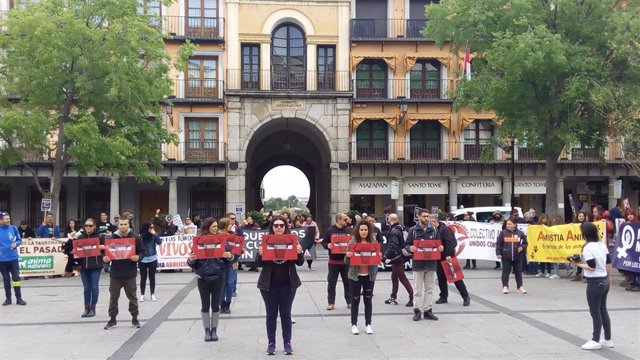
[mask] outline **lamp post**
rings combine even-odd
[[[406,101],[406,97],[404,96],[398,96],[397,99],[399,101],[398,105],[400,112],[400,116],[399,121],[400,125],[403,122],[408,111],[408,105]]]

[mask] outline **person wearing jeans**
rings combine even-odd
[[[582,251],[582,258],[584,262],[571,261],[578,267],[584,269],[584,276],[587,280],[586,296],[593,325],[592,339],[580,347],[584,350],[596,350],[603,347],[614,348],[611,331],[611,323],[606,304],[611,282],[611,258],[607,247],[604,242],[599,241],[599,231],[593,223],[585,222],[580,225],[581,231],[586,242]],[[600,341],[601,330],[604,329],[604,340]]]
[[[142,224],[140,235],[145,251],[146,256],[138,263],[141,277],[140,284],[141,296],[140,294],[139,302],[143,302],[144,300],[147,276],[149,278],[150,292],[152,301],[158,301],[155,296],[156,274],[158,264],[157,245],[161,245],[162,241],[156,232],[153,224],[149,222]]]
[[[12,302],[11,289],[13,285],[17,305],[26,305],[26,302],[22,299],[21,286],[21,280],[19,274],[19,260],[18,247],[23,243],[17,228],[11,224],[11,219],[9,214],[5,212],[0,212],[0,269],[3,279],[6,299],[2,306],[10,305]]]
[[[517,293],[526,294],[527,292],[523,285],[522,272],[523,258],[526,254],[527,242],[526,235],[521,231],[517,229],[515,218],[509,218],[505,223],[505,227],[498,236],[496,242],[496,256],[502,260],[503,267],[501,281],[502,279],[502,294],[509,294],[508,282],[510,274],[513,268],[515,275],[517,287]]]
[[[99,295],[99,285],[100,275],[104,264],[103,260],[104,252],[104,240],[100,239],[100,246],[101,254],[97,256],[79,258],[75,257],[75,261],[81,266],[80,274],[84,290],[84,304],[85,310],[80,317],[94,317],[96,314],[95,310]],[[77,240],[69,239],[64,245],[66,253],[73,255],[73,242],[81,239],[100,238],[100,234],[97,227],[97,222],[92,218],[87,218],[84,222],[83,226],[84,230],[81,234],[77,236]]]
[[[291,310],[296,291],[301,284],[296,267],[304,264],[304,259],[302,246],[297,244],[297,260],[280,260],[262,261],[263,248],[259,246],[256,261],[257,266],[262,266],[257,285],[263,299],[266,311],[266,326],[268,342],[267,355],[275,355],[276,341],[277,318],[279,312],[281,321],[284,350],[284,355],[292,355],[293,351],[291,343],[292,337],[292,325]],[[270,223],[269,234],[281,235],[290,233],[288,223],[284,217],[277,217]]]

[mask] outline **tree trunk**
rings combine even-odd
[[[64,127],[60,125],[57,135],[55,159],[51,179],[51,197],[52,213],[54,224],[59,226],[63,232],[65,227],[60,224],[59,212],[60,196],[64,174],[65,166],[66,168],[67,159],[66,150],[64,144]]]

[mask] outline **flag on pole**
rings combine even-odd
[[[469,47],[467,46],[464,59],[464,71],[466,80],[471,80],[471,67],[470,58]]]

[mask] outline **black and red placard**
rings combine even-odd
[[[266,261],[275,260],[296,260],[298,256],[297,250],[298,240],[298,236],[293,234],[285,234],[279,235],[272,234],[268,235],[264,235],[262,238],[261,246],[263,250],[262,260]]]
[[[73,239],[73,252],[74,258],[96,257],[101,255],[100,246],[100,238],[88,238],[84,239]]]
[[[350,265],[365,265],[370,266],[375,265],[377,266],[381,260],[380,243],[355,243],[351,245],[350,251],[354,254],[350,258]]]
[[[451,263],[447,262],[447,260],[443,260],[441,263],[446,277],[448,282],[451,283],[464,279],[464,275],[459,263],[456,257],[451,257]]]
[[[415,246],[416,250],[413,257],[414,260],[441,260],[441,253],[438,249],[441,245],[441,240],[414,240],[413,245]]]
[[[193,237],[192,244],[192,250],[198,259],[217,258],[222,258],[224,254],[225,250],[225,236],[220,234],[216,235],[209,235],[197,236]]]
[[[242,255],[244,247],[244,237],[236,235],[230,235],[225,234],[223,235],[218,235],[224,237],[225,242],[228,247],[230,252],[235,255],[239,255],[238,256]]]
[[[329,251],[333,254],[344,254],[347,252],[348,244],[351,239],[351,236],[347,235],[333,235],[335,236],[331,236],[331,241],[332,247]]]
[[[112,238],[105,240],[105,256],[109,257],[112,260],[118,260],[131,259],[135,254],[136,256],[135,238]]]

